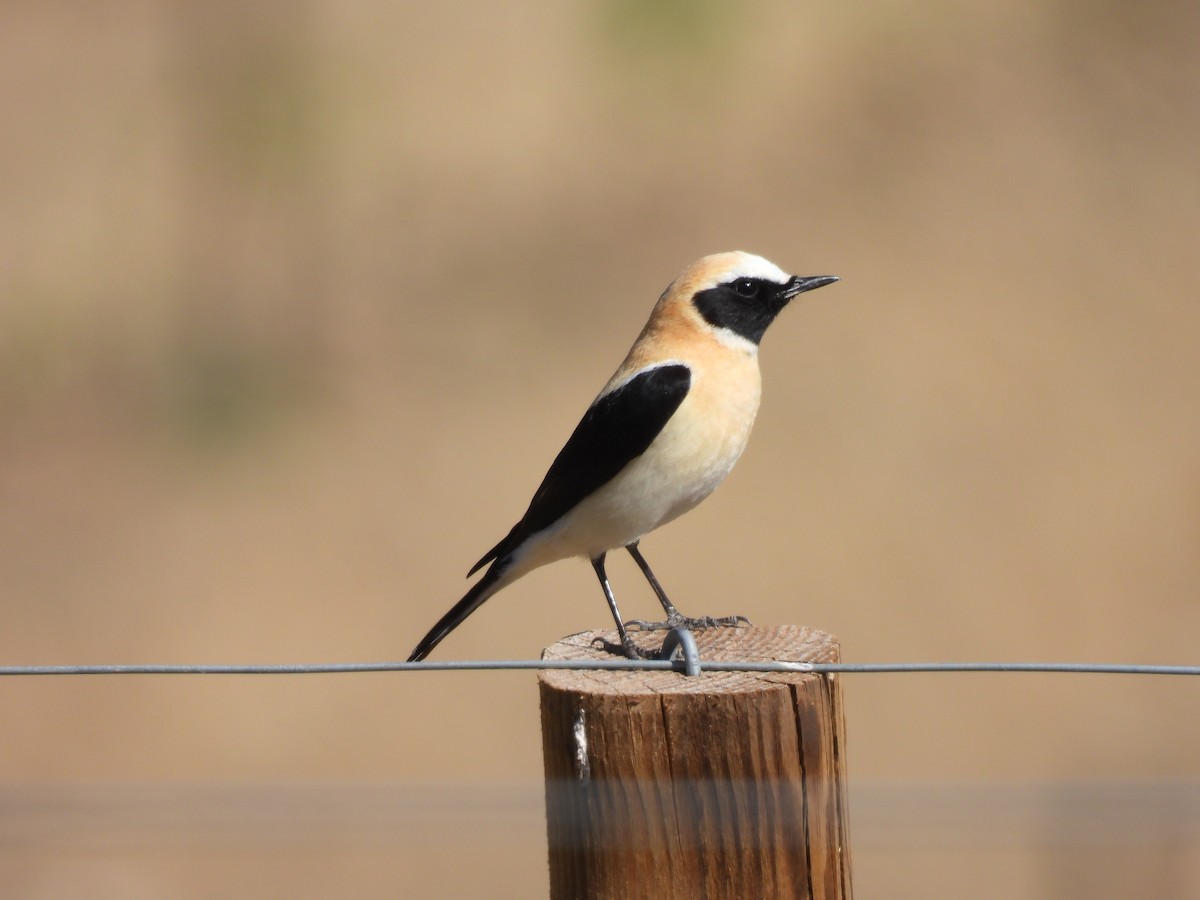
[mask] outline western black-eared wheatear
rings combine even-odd
[[[735,625],[742,617],[687,619],[675,609],[639,551],[638,542],[646,534],[696,506],[727,476],[745,448],[759,405],[762,386],[757,352],[765,330],[795,295],[838,281],[836,276],[793,277],[761,257],[740,251],[706,256],[683,271],[662,294],[626,358],[594,400],[550,468],[520,522],[468,572],[470,576],[487,564],[486,573],[433,627],[414,649],[409,661],[420,660],[492,595],[536,568],[567,557],[585,557],[595,568],[627,656],[646,656],[631,640],[605,573],[604,562],[608,551],[624,547],[631,554],[666,611],[666,621],[649,627]]]

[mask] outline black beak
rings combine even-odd
[[[782,291],[782,298],[789,300],[799,294],[819,288],[838,281],[838,276],[827,275],[823,276],[812,276],[808,277],[794,276],[787,282]]]

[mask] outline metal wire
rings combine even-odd
[[[0,666],[0,676],[91,675],[282,675],[425,671],[532,670],[641,670],[684,671],[684,660],[634,660],[615,658],[600,660],[450,660],[440,661],[291,664],[267,665],[209,665],[195,664],[173,665],[142,664],[124,665],[30,665]],[[1200,676],[1200,665],[1159,665],[1053,662],[908,662],[886,663],[812,663],[781,661],[756,662],[701,660],[702,670],[709,672],[812,673],[819,674],[879,674],[969,672]]]

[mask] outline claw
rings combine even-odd
[[[643,649],[635,644],[632,640],[627,638],[621,643],[615,643],[598,637],[593,640],[593,644],[598,646],[605,651],[614,655],[622,655],[629,659],[636,659],[657,660],[662,658],[660,651]]]
[[[662,630],[662,626],[666,623],[652,623],[645,620],[630,620],[625,623],[626,629],[636,631],[649,631]]]
[[[640,631],[667,631],[679,627],[691,630],[702,630],[721,627],[738,627],[751,624],[747,617],[739,615],[717,618],[707,616],[694,618],[686,617],[681,614],[675,613],[668,616],[667,620],[660,622],[649,622],[645,620],[631,620],[625,623],[625,628]]]

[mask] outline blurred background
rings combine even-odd
[[[847,661],[994,659],[1197,663],[1200,628],[1200,54],[1200,7],[1193,3],[1037,0],[1010,3],[607,0],[558,4],[477,2],[56,0],[0,8],[0,663],[261,663],[399,660],[464,589],[465,570],[516,521],[553,456],[636,335],[654,299],[682,267],[703,254],[740,247],[802,274],[838,274],[844,281],[789,308],[763,343],[764,401],[754,439],[732,478],[701,508],[645,541],[647,556],[683,610],[821,627],[839,636]],[[541,896],[547,891],[536,686],[530,672],[350,676],[4,679],[0,685],[0,897],[43,898]],[[1200,894],[1200,682],[1129,676],[847,676],[852,847],[861,897],[1193,897]],[[567,562],[536,572],[486,605],[436,651],[441,658],[531,658],[559,637],[610,621],[588,566]],[[653,615],[658,607],[628,559],[609,566],[626,615]]]

